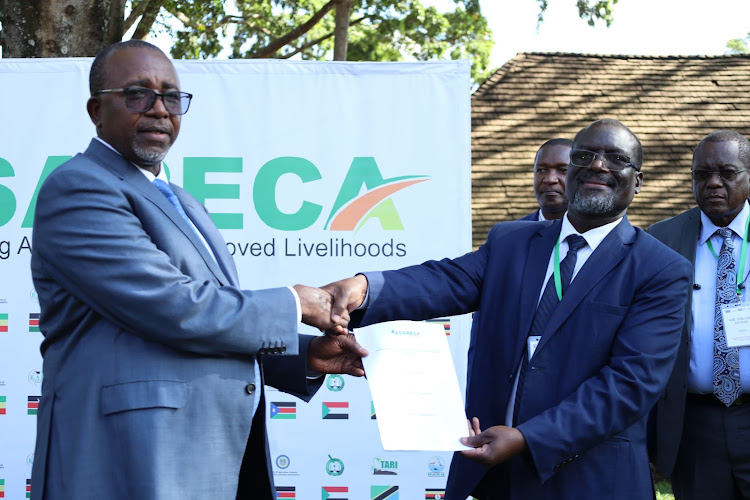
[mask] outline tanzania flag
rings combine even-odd
[[[5,489],[5,481],[4,479],[0,479],[0,498],[4,498],[6,496],[4,495]]]
[[[425,500],[445,500],[445,489],[431,489],[429,488],[425,490]]]
[[[296,402],[270,402],[270,415],[271,419],[296,419]]]
[[[428,323],[434,323],[443,326],[446,335],[450,335],[450,319],[448,318],[437,318],[435,319],[427,320]]]
[[[349,417],[348,410],[349,406],[349,402],[322,402],[322,419],[348,419]]]
[[[376,486],[372,485],[371,488],[371,500],[399,500],[399,486]]]
[[[296,488],[293,486],[286,487],[282,486],[276,486],[276,499],[296,499]]]
[[[6,396],[0,396],[0,415],[2,415],[6,414]]]
[[[348,486],[323,486],[321,500],[348,500]]]
[[[36,415],[38,410],[40,396],[28,396],[27,409],[27,415]]]
[[[30,313],[29,316],[29,332],[40,332],[39,325],[39,319],[40,313]]]
[[[376,419],[376,413],[373,400],[372,402],[371,400],[371,419]]]
[[[9,317],[8,313],[0,313],[0,332],[8,332],[8,321]]]
[[[27,479],[26,482],[26,498],[31,498],[31,479]]]

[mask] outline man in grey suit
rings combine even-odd
[[[320,386],[320,372],[363,374],[359,357],[366,353],[350,337],[304,336],[297,334],[299,322],[343,332],[347,317],[337,324],[330,321],[330,296],[317,289],[301,286],[253,291],[240,288],[235,267],[223,240],[204,207],[182,189],[168,183],[160,163],[176,138],[192,96],[181,91],[173,64],[157,47],[134,39],[104,49],[92,63],[87,110],[98,134],[86,150],[52,172],[40,190],[34,224],[32,274],[40,302],[44,372],[32,482],[33,499],[275,499],[265,428],[263,386],[264,382],[306,399]]]
[[[521,220],[539,221],[559,219],[563,217],[568,205],[568,201],[565,191],[565,184],[570,153],[573,140],[565,138],[555,138],[547,141],[540,147],[536,154],[534,164],[534,176],[533,185],[534,193],[540,208],[534,212],[520,219]]]
[[[692,187],[698,207],[651,226],[647,231],[688,259],[694,265],[694,279],[686,311],[681,343],[675,367],[664,394],[656,406],[652,418],[652,460],[660,472],[671,479],[676,499],[682,500],[750,498],[750,350],[750,346],[729,347],[721,309],[730,305],[748,303],[747,275],[750,267],[746,253],[750,208],[747,199],[750,194],[750,143],[743,135],[731,130],[720,130],[708,134],[695,148],[692,167]]]

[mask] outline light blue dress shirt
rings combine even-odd
[[[690,359],[687,386],[689,393],[709,394],[713,393],[713,357],[714,323],[716,288],[717,258],[711,251],[707,243],[709,239],[717,256],[720,251],[723,240],[716,232],[719,228],[701,210],[701,228],[696,253],[694,283],[701,287],[692,291],[692,313]],[[750,207],[746,201],[742,210],[728,226],[733,232],[734,254],[738,273],[740,266],[740,255],[747,219],[750,214]],[[744,393],[750,385],[750,347],[740,347],[739,351],[740,363],[740,382]],[[746,262],[744,268],[744,276],[738,276],[738,283],[743,283],[747,286],[741,296],[741,302],[749,303],[750,285],[748,278],[750,271],[750,255],[746,255]]]

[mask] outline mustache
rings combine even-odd
[[[596,173],[589,169],[585,169],[576,176],[576,180],[579,182],[586,182],[591,181],[613,187],[617,185],[616,180],[610,175],[602,173]]]

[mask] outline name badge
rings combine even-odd
[[[729,304],[722,307],[721,310],[727,344],[730,347],[741,347],[750,346],[750,304],[735,305]]]
[[[528,360],[530,361],[532,358],[540,340],[542,336],[529,336],[527,340],[527,344]]]

